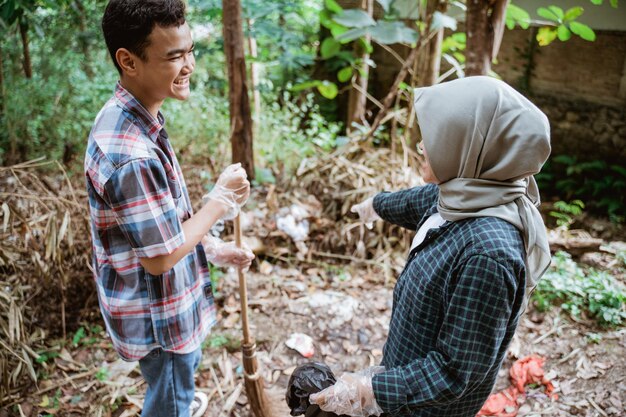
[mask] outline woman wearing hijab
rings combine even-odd
[[[381,193],[352,208],[366,224],[379,218],[417,231],[406,265],[394,288],[392,315],[381,366],[342,375],[336,384],[309,398],[327,412],[357,417],[388,415],[393,416],[474,417],[491,392],[506,351],[527,301],[528,294],[551,262],[545,227],[538,211],[539,197],[533,175],[539,172],[550,152],[548,119],[537,107],[505,83],[488,77],[471,77],[415,90],[415,110],[421,132],[424,157],[423,176],[428,185],[392,193]]]

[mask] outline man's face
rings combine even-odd
[[[137,60],[137,70],[138,80],[141,85],[144,94],[152,101],[162,101],[168,98],[174,98],[180,100],[186,100],[190,94],[189,79],[195,67],[195,60],[193,52],[193,43],[189,26],[185,23],[178,27],[174,26],[166,28],[156,25],[149,37],[150,43],[145,52],[145,60]]]

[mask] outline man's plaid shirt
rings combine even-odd
[[[85,174],[90,206],[91,231],[93,244],[93,266],[101,310],[107,330],[118,353],[124,360],[139,360],[155,348],[183,354],[197,350],[216,320],[207,260],[201,243],[169,271],[159,276],[150,275],[140,264],[139,257],[149,258],[169,254],[185,242],[182,223],[192,216],[192,209],[181,170],[164,128],[165,121],[160,113],[157,120],[126,90],[118,83],[114,95],[98,114],[89,137],[85,160]]]
[[[513,225],[492,216],[447,223],[428,232],[424,241],[410,253],[405,269],[399,277],[393,294],[393,307],[388,338],[384,348],[382,364],[388,370],[373,377],[373,386],[376,400],[386,414],[395,416],[474,417],[491,392],[508,345],[515,331],[523,302],[525,287],[524,247],[521,235]],[[433,184],[398,192],[378,194],[374,200],[374,210],[385,220],[416,231],[431,214],[437,211],[438,187]]]

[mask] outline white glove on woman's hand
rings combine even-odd
[[[360,417],[379,416],[384,412],[377,403],[374,394],[372,386],[372,379],[373,375],[384,371],[385,367],[371,367],[357,373],[345,373],[339,378],[335,384],[309,397],[309,401],[313,404],[317,404],[323,411],[334,413],[338,415],[346,415],[354,417]]]
[[[251,263],[255,256],[248,246],[244,243],[242,243],[243,248],[238,248],[234,242],[225,242],[220,239],[210,235],[206,235],[202,240],[202,242],[208,261],[213,264],[220,267],[233,267],[241,270],[245,272],[250,267]]]
[[[227,207],[228,211],[222,218],[225,220],[230,220],[236,217],[239,212],[241,207],[245,204],[250,194],[250,184],[247,179],[247,175],[240,163],[228,166],[219,177],[215,185],[211,191],[202,198],[205,205],[210,200],[216,201]]]
[[[350,211],[358,214],[361,221],[365,224],[368,229],[372,229],[374,221],[381,219],[374,209],[373,205],[374,197],[370,197],[364,201],[351,207]]]

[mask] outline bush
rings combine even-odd
[[[573,317],[577,318],[584,314],[596,319],[599,324],[607,326],[621,326],[626,318],[626,288],[607,272],[590,269],[587,273],[573,261],[567,252],[558,252],[553,258],[552,265],[550,269],[539,282],[537,288],[532,297],[539,310],[546,311],[558,304]]]

